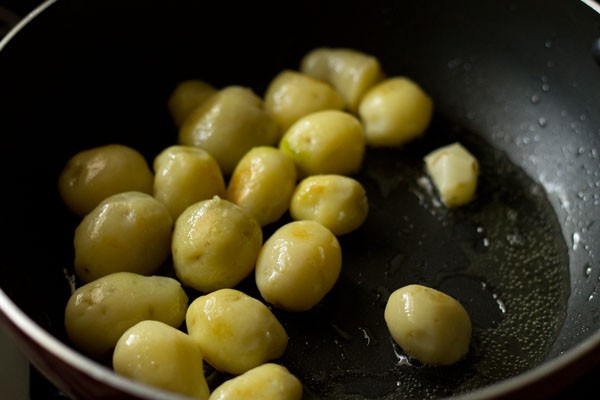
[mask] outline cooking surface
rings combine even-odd
[[[27,362],[14,347],[10,341],[4,335],[0,335],[0,369],[1,373],[0,382],[0,388],[5,398],[18,400],[27,398],[35,399],[61,398],[61,394],[37,374],[35,370],[31,370]],[[594,380],[600,376],[600,366],[585,376],[580,383],[564,391],[564,395],[556,398],[570,398],[577,397],[585,390],[592,390],[596,389]],[[22,0],[10,1],[0,0],[0,7],[4,7],[11,10],[13,15],[23,15],[35,5],[36,1],[28,1]]]

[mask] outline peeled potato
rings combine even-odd
[[[211,154],[201,148],[193,146],[173,145],[164,149],[155,157],[153,165],[155,172],[153,191],[154,197],[164,203],[169,210],[174,221],[189,206],[198,201],[209,199],[216,195],[224,197],[226,190],[224,178],[217,161]]]
[[[473,200],[476,192],[479,170],[479,162],[470,152],[459,143],[452,143],[452,144],[436,149],[424,157],[425,166],[427,172],[431,178],[440,196],[443,203],[448,207],[457,207],[468,203]]]
[[[58,184],[59,193],[66,206],[77,215],[84,216],[92,210],[102,201],[111,195],[127,191],[136,191],[151,194],[154,176],[144,156],[135,149],[121,144],[108,144],[80,151],[69,159],[60,174]]]
[[[225,381],[212,392],[208,400],[298,400],[302,399],[303,391],[302,385],[298,378],[291,373],[287,368],[281,365],[273,363],[265,363],[248,371],[243,374]]]
[[[196,79],[191,79],[179,82],[171,94],[168,99],[167,105],[170,113],[176,126],[180,127],[188,116],[209,97],[217,91],[212,85],[204,81]]]
[[[163,322],[173,327],[179,327],[184,320],[188,302],[188,298],[180,283],[176,279],[160,276],[147,276],[126,272],[117,272],[103,277],[79,287],[69,298],[65,311],[65,327],[68,335],[75,346],[91,357],[101,358],[110,353],[122,334],[129,328],[142,320],[151,319]]]
[[[228,86],[218,91],[207,99],[186,118],[179,131],[179,144],[197,146],[203,148],[216,158],[224,175],[228,176],[245,153],[253,147],[260,145],[275,145],[280,136],[277,124],[264,108],[263,100],[249,88],[238,86]]]
[[[243,373],[269,361],[277,359],[284,354],[288,341],[288,337],[284,328],[267,306],[260,301],[238,290],[225,288],[197,298],[190,305],[186,314],[186,324],[190,335],[200,347],[206,361],[217,370],[236,375]]]
[[[396,289],[390,296],[386,305],[384,315],[386,323],[393,339],[408,355],[427,365],[450,365],[464,358],[468,352],[472,333],[472,327],[470,318],[466,310],[457,300],[446,294],[435,289],[420,285],[413,284]]]
[[[367,146],[376,147],[396,147],[401,146],[423,135],[430,124],[433,114],[433,100],[417,83],[406,77],[392,77],[386,79],[369,89],[361,100],[358,110],[358,114],[365,128]]]
[[[172,256],[175,273],[183,284],[205,293],[224,288],[234,287],[252,272],[262,244],[262,229],[254,217],[230,201],[217,197],[201,201],[188,207],[176,220],[172,240]]]
[[[333,287],[340,275],[342,264],[342,256],[340,244],[335,235],[327,228],[315,221],[305,220],[287,223],[274,232],[265,242],[261,250],[256,264],[255,275],[256,284],[264,300],[276,307],[290,311],[306,311],[317,305]]]
[[[259,146],[250,150],[239,162],[231,176],[227,188],[227,199],[241,207],[253,216],[263,226],[278,221],[288,209],[291,197],[296,185],[297,173],[294,161],[277,148],[270,146]]]
[[[107,198],[82,219],[75,231],[74,240],[74,265],[77,276],[84,282],[89,282],[111,273],[125,271],[148,275],[156,273],[170,254],[173,221],[167,207],[149,194],[138,192],[123,192]]]
[[[356,172],[362,166],[365,150],[365,138],[363,126],[355,116],[347,112],[336,110],[325,110],[311,113],[299,119],[285,132],[279,144],[279,148],[294,161],[298,169],[299,178],[317,174],[335,174],[348,175]]]
[[[277,75],[269,84],[264,96],[265,108],[278,124],[281,133],[285,132],[292,124],[300,118],[313,112],[329,109],[333,109],[342,110],[344,106],[344,100],[331,85],[323,81],[293,70],[284,70]]]
[[[372,86],[383,78],[384,74],[378,59],[372,55],[350,48],[338,48],[318,47],[309,52],[301,59],[300,72],[306,74],[329,83],[340,93],[345,102],[345,107],[352,112],[356,112],[364,93]]]
[[[366,219],[368,212],[368,201],[365,189],[360,182],[353,178],[335,174],[312,175],[299,182],[292,196],[290,204],[290,214],[294,220],[311,220],[319,222],[329,229],[336,235],[343,235],[353,231],[360,227]]]
[[[112,358],[114,371],[131,379],[163,389],[198,399],[205,400],[209,397],[210,393],[204,374],[203,356],[200,348],[189,335],[171,326],[157,320],[145,320],[136,324],[123,333],[116,345]]]

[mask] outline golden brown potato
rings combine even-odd
[[[433,114],[433,100],[417,83],[407,77],[393,77],[388,78],[369,89],[361,100],[358,113],[365,130],[367,145],[374,147],[396,147],[401,146],[423,135],[430,124]]]
[[[288,341],[288,336],[284,328],[267,306],[260,301],[238,290],[226,288],[196,298],[188,308],[185,321],[190,335],[200,347],[205,360],[212,366],[220,371],[236,375],[243,373],[265,363],[279,358],[284,354]]]
[[[212,85],[204,81],[196,79],[190,79],[178,83],[168,99],[167,105],[170,113],[176,126],[180,127],[188,116],[209,97],[217,91]]]
[[[312,50],[303,57],[300,64],[300,72],[324,81],[330,83],[344,99],[346,110],[355,113],[365,92],[385,76],[377,58],[364,52],[349,48],[336,48],[320,47]]]
[[[179,131],[179,144],[198,146],[208,151],[218,162],[224,175],[229,176],[242,156],[253,147],[261,145],[275,145],[280,135],[276,123],[264,108],[263,100],[249,88],[238,86],[229,86],[220,90],[206,100],[188,116]]]
[[[82,219],[75,231],[74,240],[74,265],[77,276],[84,282],[89,282],[111,273],[125,271],[148,275],[156,273],[170,253],[173,221],[166,206],[151,195],[139,192],[124,192],[108,197]]]
[[[136,191],[151,194],[154,177],[149,165],[143,155],[133,148],[120,144],[108,144],[80,151],[68,160],[60,174],[58,184],[59,193],[66,206],[77,215],[82,216],[88,213],[102,201],[111,195],[127,191]]]
[[[368,201],[365,189],[360,182],[353,178],[335,174],[312,175],[299,182],[292,196],[290,204],[290,215],[295,220],[311,220],[319,222],[329,229],[337,236],[343,235],[353,231],[362,225],[366,219],[368,212]]]
[[[213,198],[195,203],[187,208],[178,218],[175,223],[172,242],[172,251],[173,265],[177,276],[183,284],[205,293],[224,288],[234,287],[252,272],[262,244],[262,230],[258,221],[240,207],[229,201],[218,197]]]
[[[312,113],[305,116],[296,121],[284,134],[279,144],[279,148],[287,155],[293,159],[297,167],[299,178],[303,178],[310,175],[323,174],[334,174],[349,175],[359,170],[362,165],[366,146],[364,129],[358,118],[347,112],[336,110],[326,110]]]
[[[153,165],[155,173],[153,192],[154,197],[166,205],[174,221],[189,206],[198,201],[209,199],[215,196],[225,197],[226,189],[224,178],[217,161],[211,154],[201,148],[193,146],[174,145],[166,148],[155,157]]]
[[[306,311],[317,305],[333,287],[340,275],[342,264],[342,256],[340,244],[335,235],[328,229],[316,221],[305,220],[287,223],[274,232],[265,242],[261,250],[256,264],[255,275],[256,284],[264,300],[276,307],[290,311]]]
[[[112,358],[114,371],[131,379],[169,391],[198,399],[205,400],[209,397],[210,391],[204,375],[203,357],[200,348],[190,336],[176,328],[156,320],[144,320],[134,325],[124,332],[117,342]]]
[[[297,173],[294,161],[277,148],[270,146],[259,146],[250,150],[240,161],[232,174],[227,187],[227,199],[236,204],[252,215],[262,226],[275,222],[282,217],[289,207],[291,197],[296,185]]]
[[[105,276],[80,287],[71,295],[66,306],[64,321],[67,334],[76,347],[91,357],[102,358],[110,354],[122,334],[129,328],[141,321],[148,319],[160,321],[173,327],[178,327],[183,323],[188,304],[188,298],[180,283],[176,279],[160,276],[145,276],[128,272],[117,272]]]
[[[394,341],[410,356],[427,365],[449,365],[455,363],[465,357],[468,352],[472,333],[472,327],[470,318],[466,310],[457,300],[442,292],[432,288],[416,284],[412,284],[397,289],[390,296],[387,302],[384,315],[386,323]]]
[[[265,363],[248,371],[243,374],[228,380],[217,387],[211,394],[209,400],[302,400],[303,388],[299,379],[295,376],[285,367],[281,365],[273,363]]]
[[[323,81],[293,70],[282,70],[270,83],[265,93],[264,98],[265,108],[278,124],[280,133],[284,133],[290,126],[300,118],[313,112],[330,109],[342,110],[344,107],[344,100],[336,90],[329,84]]]

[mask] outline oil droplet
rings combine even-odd
[[[538,120],[538,125],[541,127],[545,127],[547,125],[547,121],[546,118],[542,117],[541,116]]]
[[[584,266],[584,275],[587,279],[588,278],[590,277],[592,272],[592,268],[590,263],[586,263]]]
[[[531,103],[534,104],[538,104],[540,101],[540,96],[537,94],[533,94],[530,99]]]
[[[578,232],[574,232],[572,236],[572,248],[574,251],[578,249],[579,243],[581,238],[579,233]]]

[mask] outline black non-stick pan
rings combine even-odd
[[[73,230],[78,221],[59,200],[57,178],[68,157],[85,148],[115,142],[137,147],[150,160],[178,137],[165,102],[178,81],[200,78],[218,87],[243,84],[262,96],[270,80],[284,68],[298,69],[301,57],[316,46],[349,47],[377,56],[388,76],[407,76],[419,83],[435,101],[434,119],[423,137],[400,148],[369,149],[362,169],[355,175],[367,189],[370,205],[368,220],[359,230],[340,238],[343,251],[343,271],[333,290],[312,311],[296,313],[273,310],[290,335],[288,349],[280,361],[302,380],[306,399],[543,398],[556,392],[600,362],[600,72],[597,57],[600,20],[596,4],[577,1],[478,1],[426,2],[404,1],[264,3],[258,2],[59,0],[46,2],[0,42],[0,128],[4,158],[1,224],[3,229],[0,281],[0,316],[32,363],[55,385],[72,398],[176,398],[111,373],[110,366],[83,356],[70,345],[63,328],[64,308],[72,290]],[[474,335],[467,358],[451,366],[430,368],[410,358],[392,341],[382,316],[390,292],[413,282],[435,287],[457,298],[471,314]],[[436,147],[458,141],[467,146],[482,164],[476,198],[469,205],[451,210],[443,207],[424,177],[423,156]],[[260,297],[251,279],[240,284],[240,289]],[[212,386],[226,377],[209,373]]]

